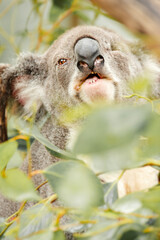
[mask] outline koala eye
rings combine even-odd
[[[65,64],[67,61],[67,59],[63,58],[58,60],[58,64],[61,65]]]

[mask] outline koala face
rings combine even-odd
[[[51,114],[55,113],[55,109],[60,109],[60,105],[66,105],[69,107],[82,102],[90,104],[103,99],[106,103],[116,101],[120,102],[124,100],[124,96],[132,93],[128,86],[128,81],[133,81],[146,70],[151,72],[153,76],[153,83],[154,95],[159,96],[159,82],[160,70],[159,66],[153,62],[151,58],[140,50],[135,48],[133,44],[129,43],[120,37],[115,33],[111,31],[97,27],[91,26],[79,26],[68,31],[60,36],[43,55],[27,54],[22,54],[19,58],[16,65],[8,68],[3,75],[3,79],[9,78],[12,83],[13,95],[24,108],[26,112],[30,112],[36,102],[37,110],[43,105]]]
[[[110,31],[101,28],[88,26],[82,26],[73,29],[62,35],[49,49],[46,54],[46,58],[48,59],[48,64],[54,86],[51,86],[51,82],[47,84],[47,89],[55,89],[55,82],[59,89],[61,89],[61,94],[65,91],[65,99],[82,102],[90,104],[98,100],[103,100],[108,102],[122,99],[127,90],[126,85],[128,81],[134,78],[141,73],[142,69],[141,63],[135,55],[130,51],[129,45],[117,35]]]

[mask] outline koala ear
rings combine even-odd
[[[13,98],[17,102],[22,106],[25,112],[25,113],[30,114],[38,110],[42,104],[44,97],[44,87],[43,89],[44,80],[47,76],[47,63],[46,59],[42,56],[38,56],[30,53],[28,54],[21,54],[17,61],[17,63],[15,66],[7,68],[5,72],[3,74],[2,78],[7,80],[9,83],[10,90],[10,94]]]
[[[146,73],[150,81],[149,84],[148,98],[149,97],[152,99],[159,99],[160,97],[160,64],[158,60],[152,55],[151,54],[147,48],[140,42],[132,43],[130,43],[129,46],[133,55],[136,57],[141,66],[142,66],[144,75],[146,78]]]

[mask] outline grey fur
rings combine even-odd
[[[14,66],[8,67],[2,76],[4,81],[9,79],[14,87],[14,96],[18,102],[24,106],[25,114],[32,115],[32,106],[35,101],[37,108],[37,116],[40,109],[44,107],[50,115],[50,117],[43,127],[42,132],[49,140],[60,148],[65,149],[70,138],[71,129],[66,126],[59,125],[59,116],[63,110],[64,106],[69,107],[77,105],[82,102],[90,103],[88,96],[80,91],[74,91],[74,87],[80,80],[85,78],[91,72],[88,68],[85,72],[81,72],[77,67],[77,61],[74,47],[78,40],[84,37],[94,38],[98,41],[100,48],[99,50],[104,59],[104,66],[100,68],[98,64],[95,68],[94,71],[108,77],[112,83],[113,90],[113,101],[125,101],[123,96],[133,92],[128,88],[127,81],[133,81],[137,76],[142,75],[146,70],[150,73],[152,80],[151,85],[153,97],[159,97],[160,91],[160,69],[158,63],[152,58],[137,48],[135,48],[135,44],[128,42],[120,37],[115,33],[111,31],[97,27],[91,26],[81,26],[68,31],[60,36],[44,54],[39,56],[30,53],[21,55]],[[33,170],[38,169],[42,169],[54,162],[59,160],[50,155],[41,144],[35,141],[31,147]],[[15,212],[17,206],[15,204],[8,202],[2,197],[0,199],[0,216],[6,217]],[[44,198],[51,194],[51,189],[46,185],[41,188],[40,193]],[[39,175],[34,180],[37,187],[44,179]],[[58,64],[59,59],[67,59],[67,63],[60,65]],[[23,170],[27,173],[27,160],[23,166]]]

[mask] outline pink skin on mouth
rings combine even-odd
[[[82,85],[80,91],[88,97],[91,101],[100,100],[113,100],[114,98],[115,89],[112,81],[108,79],[99,79],[99,78],[95,76],[91,78],[88,78]]]

